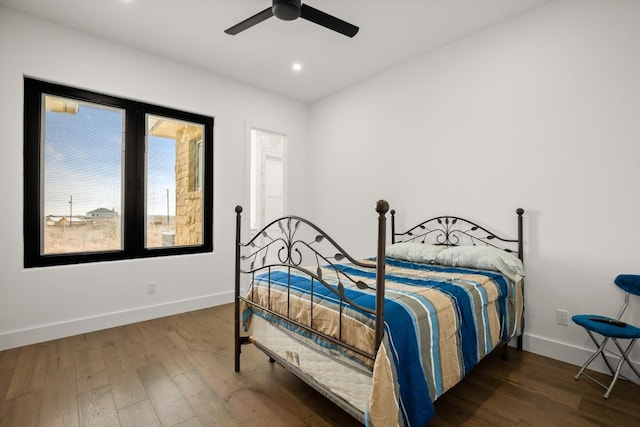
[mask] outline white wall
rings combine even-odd
[[[0,157],[2,164],[0,171],[0,237],[2,252],[0,259],[0,350],[25,344],[232,301],[233,280],[234,206],[245,201],[245,130],[251,124],[288,134],[290,177],[304,168],[304,157],[308,135],[308,109],[306,105],[248,87],[172,62],[41,21],[0,6]],[[197,113],[214,116],[214,253],[47,268],[23,269],[23,214],[23,155],[23,75]],[[295,179],[289,185],[291,210],[302,210],[306,194]],[[157,294],[147,295],[147,283],[156,282]]]
[[[611,281],[619,273],[640,273],[640,164],[640,2],[633,0],[555,0],[528,13],[426,55],[311,105],[310,122],[312,161],[311,212],[322,221],[325,231],[351,237],[351,247],[362,256],[374,254],[376,215],[373,209],[376,199],[386,198],[397,211],[400,225],[409,226],[428,217],[444,214],[466,216],[515,236],[516,226],[515,208],[525,208],[526,324],[525,349],[580,365],[585,359],[584,348],[593,348],[585,332],[575,325],[556,325],[556,309],[567,309],[570,315],[582,312],[616,313],[623,296]],[[640,325],[640,300],[635,299],[626,320]],[[634,360],[640,361],[640,349],[635,349]],[[338,219],[343,212],[347,221]]]

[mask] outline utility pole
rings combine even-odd
[[[167,187],[166,191],[167,205],[167,225],[170,225],[170,214],[169,203],[169,190]]]
[[[69,226],[73,225],[72,224],[72,202],[73,204],[72,194],[68,203],[70,204],[70,211],[69,222]]]

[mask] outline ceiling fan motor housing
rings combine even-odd
[[[294,20],[300,17],[301,13],[301,0],[273,0],[273,4],[272,8],[274,16],[278,18],[283,20],[288,21]]]

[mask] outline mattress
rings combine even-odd
[[[251,325],[251,334],[256,342],[287,361],[313,378],[317,383],[321,384],[331,393],[343,399],[363,414],[366,409],[371,389],[372,376],[371,371],[360,365],[327,348],[320,347],[307,338],[275,326],[260,316],[254,316]]]

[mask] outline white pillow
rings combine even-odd
[[[514,282],[517,282],[525,276],[523,265],[520,259],[513,254],[497,248],[489,246],[452,246],[446,248],[437,255],[435,263],[446,266],[473,268],[496,271],[500,272]]]
[[[391,258],[413,262],[424,263],[433,263],[435,260],[437,255],[446,248],[446,246],[425,244],[416,242],[401,242],[390,245],[386,249],[386,256]]]

